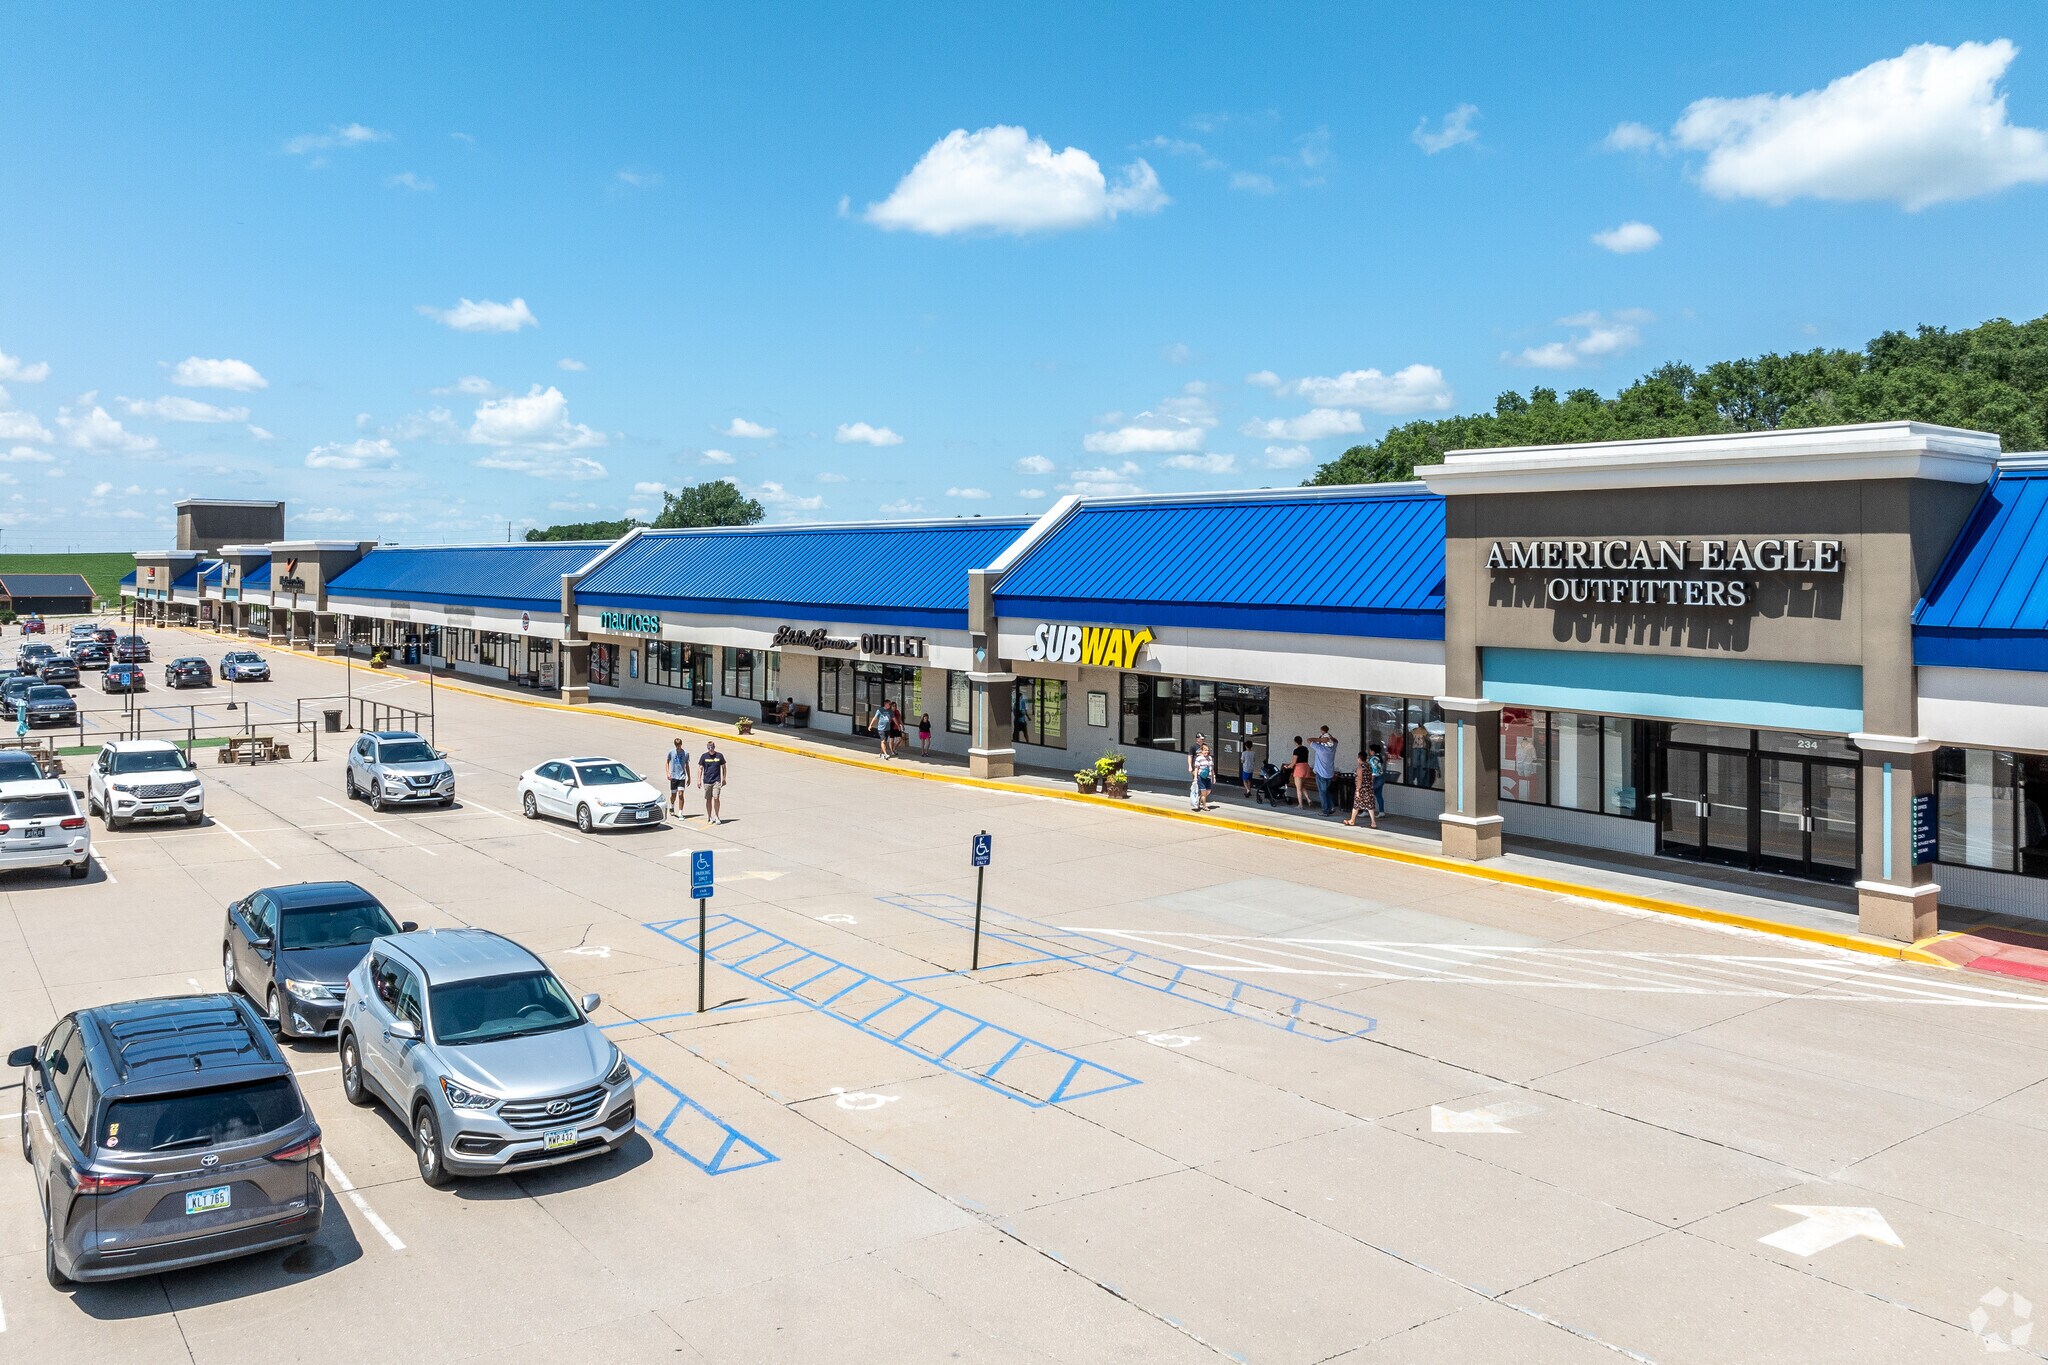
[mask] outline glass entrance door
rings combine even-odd
[[[1760,759],[1758,866],[1820,880],[1852,881],[1858,866],[1857,827],[1858,774],[1855,765],[1840,762],[1766,755]]]
[[[691,701],[694,706],[709,707],[713,704],[714,669],[711,650],[708,646],[688,645],[687,654]]]
[[[1659,824],[1659,851],[1710,861],[1747,865],[1750,860],[1751,758],[1748,754],[1673,744],[1664,749],[1664,780],[1661,790]]]

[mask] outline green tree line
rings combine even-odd
[[[651,523],[632,518],[616,520],[561,524],[527,530],[526,541],[615,540],[635,527],[648,526],[657,529],[753,525],[761,521],[766,513],[758,501],[745,495],[730,481],[715,480],[663,493],[664,507]]]
[[[1908,419],[1997,433],[2008,452],[2048,448],[2048,315],[2023,324],[1997,318],[1958,332],[1924,325],[1914,333],[1887,331],[1859,350],[1825,349],[1716,362],[1700,369],[1678,361],[1658,367],[1609,399],[1582,387],[1562,396],[1547,386],[1499,395],[1492,412],[1410,422],[1391,429],[1376,443],[1354,446],[1315,472],[1312,485],[1409,480],[1417,467],[1441,462],[1449,450],[1675,436]]]

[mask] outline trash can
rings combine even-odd
[[[342,710],[338,709],[324,709],[325,730],[329,733],[339,733],[342,728]]]

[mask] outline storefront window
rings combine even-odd
[[[773,699],[779,694],[779,654],[775,651],[729,648],[724,651],[724,691],[728,697],[758,701]]]
[[[1647,755],[1641,736],[1644,727],[1640,721],[1605,716],[1602,727],[1602,812],[1609,815],[1633,817],[1639,813],[1643,783],[1640,772]]]
[[[2016,841],[2023,838],[2037,850],[2042,839],[2040,806],[2027,802],[2027,820],[2034,828],[2022,831],[2016,755],[1986,750],[1943,748],[1935,756],[1939,861],[2006,872],[2017,870]]]
[[[484,666],[505,667],[504,637],[497,632],[478,632],[478,662]]]
[[[853,688],[849,661],[835,658],[820,658],[819,663],[819,685],[818,710],[823,713],[851,715],[853,704]]]
[[[1505,706],[1500,713],[1500,794],[1503,799],[1542,804],[1548,800],[1550,712]]]
[[[1122,678],[1121,725],[1121,742],[1127,746],[1142,746],[1179,749],[1177,693],[1177,679],[1125,673]]]
[[[590,684],[600,686],[616,686],[616,676],[617,646],[598,643],[591,646],[589,654],[589,664]]]
[[[856,730],[864,729],[881,704],[886,701],[894,702],[907,727],[914,727],[923,711],[921,666],[889,664],[863,660],[852,664],[854,696],[854,725]]]
[[[1602,809],[1601,768],[1601,716],[1559,712],[1552,715],[1551,723],[1554,745],[1552,804],[1569,809],[1596,811]]]
[[[1064,720],[1066,705],[1066,684],[1064,680],[1020,677],[1016,681],[1013,704],[1013,742],[1064,749],[1066,745]]]
[[[651,641],[646,645],[645,680],[652,685],[686,690],[691,687],[688,646],[677,642],[663,641]]]
[[[1433,702],[1395,696],[1369,695],[1361,697],[1361,745],[1369,749],[1373,742],[1380,743],[1389,783],[1425,788],[1441,787],[1444,732],[1440,706]]]
[[[950,733],[967,734],[971,732],[972,689],[967,671],[955,670],[948,673],[946,717],[946,728]]]

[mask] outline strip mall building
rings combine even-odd
[[[1196,736],[1213,741],[1225,780],[1327,724],[1349,751],[1377,740],[1389,756],[1391,811],[1435,821],[1447,856],[1488,860],[1521,839],[1853,885],[1864,931],[1907,940],[1931,933],[1939,902],[2048,920],[2048,456],[2001,456],[1996,437],[1908,422],[1754,434],[1453,453],[1414,484],[1061,501],[1042,517],[631,533],[618,542],[413,549],[319,540],[138,555],[134,609],[323,652],[346,640],[386,644],[433,666],[524,682],[572,701],[651,702],[743,714],[785,697],[808,709],[812,728],[860,734],[886,699],[982,777],[1074,768],[1114,750],[1137,775],[1181,779]]]

